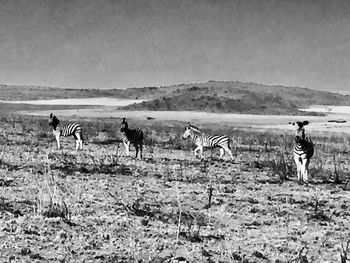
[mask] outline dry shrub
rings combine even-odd
[[[280,155],[275,157],[273,161],[271,162],[270,163],[273,173],[279,175],[280,179],[283,181],[284,181],[293,176],[293,168],[292,164],[288,163],[285,159],[284,154],[282,154]]]
[[[46,180],[47,192],[46,194],[42,189],[39,189],[39,194],[37,200],[37,213],[45,217],[49,217],[50,218],[55,217],[59,217],[63,219],[63,220],[70,221],[70,212],[68,207],[66,203],[63,199],[63,194],[60,194],[57,189],[57,185],[55,183],[53,187],[50,187]]]

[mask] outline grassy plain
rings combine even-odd
[[[138,118],[129,118],[129,127],[142,127],[146,135],[146,145],[143,160],[125,157],[119,134],[120,118],[79,118],[85,132],[84,151],[75,152],[73,138],[62,138],[62,150],[56,150],[55,142],[44,117],[39,116],[5,115],[0,120],[0,261],[9,262],[179,262],[293,262],[341,262],[341,255],[348,253],[346,243],[350,240],[349,231],[350,224],[349,166],[349,139],[347,134],[311,132],[317,151],[311,163],[311,184],[299,185],[296,181],[291,152],[293,143],[292,132],[287,130],[255,129],[248,128],[234,129],[230,126],[207,122],[201,124],[203,129],[216,133],[225,133],[232,138],[235,161],[218,160],[218,150],[207,150],[204,162],[195,158],[192,151],[194,147],[191,143],[180,138],[184,125],[188,124],[182,120],[149,120]],[[337,177],[342,183],[333,183]]]

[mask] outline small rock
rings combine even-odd
[[[20,252],[20,254],[26,256],[24,255],[28,255],[31,254],[31,250],[29,248],[25,247],[26,248],[22,248]]]

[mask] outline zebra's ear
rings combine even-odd
[[[309,121],[303,121],[302,125],[303,123],[303,127],[304,126],[309,124]]]
[[[51,113],[50,116],[51,119],[53,117],[53,113]]]

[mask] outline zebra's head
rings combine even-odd
[[[59,122],[58,118],[54,115],[53,114],[52,112],[49,117],[49,126],[52,126],[54,129],[58,126]]]
[[[307,121],[302,121],[304,122],[297,121],[299,122],[294,122],[291,124],[296,125],[298,126],[295,132],[295,139],[296,143],[298,143],[305,140],[305,130],[304,126],[309,124],[309,122]]]
[[[187,127],[186,125],[185,130],[182,136],[183,139],[187,139],[189,137],[193,137],[195,132],[200,132],[200,131],[197,127],[190,125],[188,126]]]
[[[125,117],[122,119],[121,127],[120,131],[123,132],[128,129],[128,124]]]

